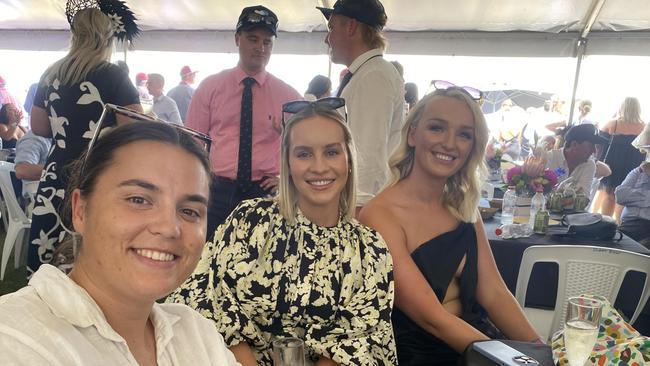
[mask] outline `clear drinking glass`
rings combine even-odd
[[[564,336],[564,341],[566,349],[566,353],[570,366],[583,366],[590,355],[597,339],[602,309],[602,303],[594,299],[583,297],[572,297],[568,300]]]
[[[291,337],[287,338],[280,338],[272,342],[273,350],[272,357],[274,366],[305,366],[304,347],[304,342],[298,338]]]

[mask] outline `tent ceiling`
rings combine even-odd
[[[501,0],[497,1],[475,0],[382,0],[389,18],[386,30],[391,34],[397,32],[422,32],[416,39],[430,36],[434,39],[452,38],[456,42],[460,39],[483,39],[482,32],[506,32],[521,34],[517,36],[498,33],[496,37],[529,38],[539,42],[540,38],[556,42],[569,38],[576,39],[593,0]],[[242,7],[262,3],[275,11],[280,19],[280,31],[298,34],[286,38],[309,40],[322,39],[322,34],[326,29],[323,17],[314,7],[323,3],[333,4],[334,0],[246,0],[242,1],[190,0],[126,0],[139,18],[139,23],[145,32],[142,42],[138,42],[138,48],[153,49],[145,35],[150,31],[177,31],[217,31],[232,32]],[[65,0],[0,0],[0,31],[0,47],[7,48],[6,36],[33,38],[33,31],[54,30],[64,31],[69,28],[64,14]],[[646,41],[650,38],[650,7],[647,0],[607,0],[592,28],[593,33],[610,33],[622,31],[638,31]],[[466,36],[465,32],[478,32],[479,36],[475,35]],[[626,37],[617,32],[616,37]],[[400,40],[410,38],[402,35]],[[485,35],[489,40],[495,36]],[[564,42],[560,49],[566,50]],[[409,47],[413,52],[417,47]],[[610,45],[601,48],[610,49]]]

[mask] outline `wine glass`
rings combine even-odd
[[[277,339],[272,342],[273,350],[272,357],[274,366],[305,366],[304,349],[304,342],[298,338],[290,337],[288,338],[283,338]]]
[[[566,322],[564,333],[564,341],[566,349],[566,354],[570,366],[583,366],[591,353],[598,335],[602,309],[602,302],[597,300],[585,297],[570,297],[567,305]]]

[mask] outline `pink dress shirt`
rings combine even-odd
[[[188,112],[185,125],[191,128],[209,135],[213,139],[210,155],[212,170],[215,175],[235,180],[237,175],[241,104],[243,88],[242,80],[249,76],[238,66],[207,77],[199,86],[193,96]],[[257,83],[252,86],[253,100],[252,172],[251,179],[257,181],[268,175],[279,175],[281,134],[273,125],[273,120],[279,127],[282,117],[282,105],[287,102],[304,98],[294,89],[265,70],[253,76]]]

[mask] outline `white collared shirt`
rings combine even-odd
[[[346,100],[348,123],[357,149],[358,169],[357,202],[361,205],[365,204],[379,192],[387,182],[389,178],[388,160],[392,152],[400,141],[401,130],[404,120],[404,82],[394,66],[383,58],[381,49],[373,49],[357,57],[348,69],[354,74],[340,96]]]
[[[33,276],[28,286],[14,293],[0,297],[0,360],[3,365],[108,365],[115,366],[138,365],[126,342],[107,322],[100,308],[85,290],[56,268],[49,265],[43,265]],[[212,323],[185,305],[155,303],[151,313],[151,319],[154,326],[158,366],[172,365],[239,365]]]
[[[556,149],[544,153],[546,161],[545,168],[557,171],[559,167],[564,173],[564,175],[558,177],[558,182],[562,182],[568,178],[572,178],[573,182],[579,187],[583,188],[584,192],[589,198],[596,170],[596,164],[593,158],[591,158],[575,167],[573,171],[569,174],[569,170],[563,149]]]

